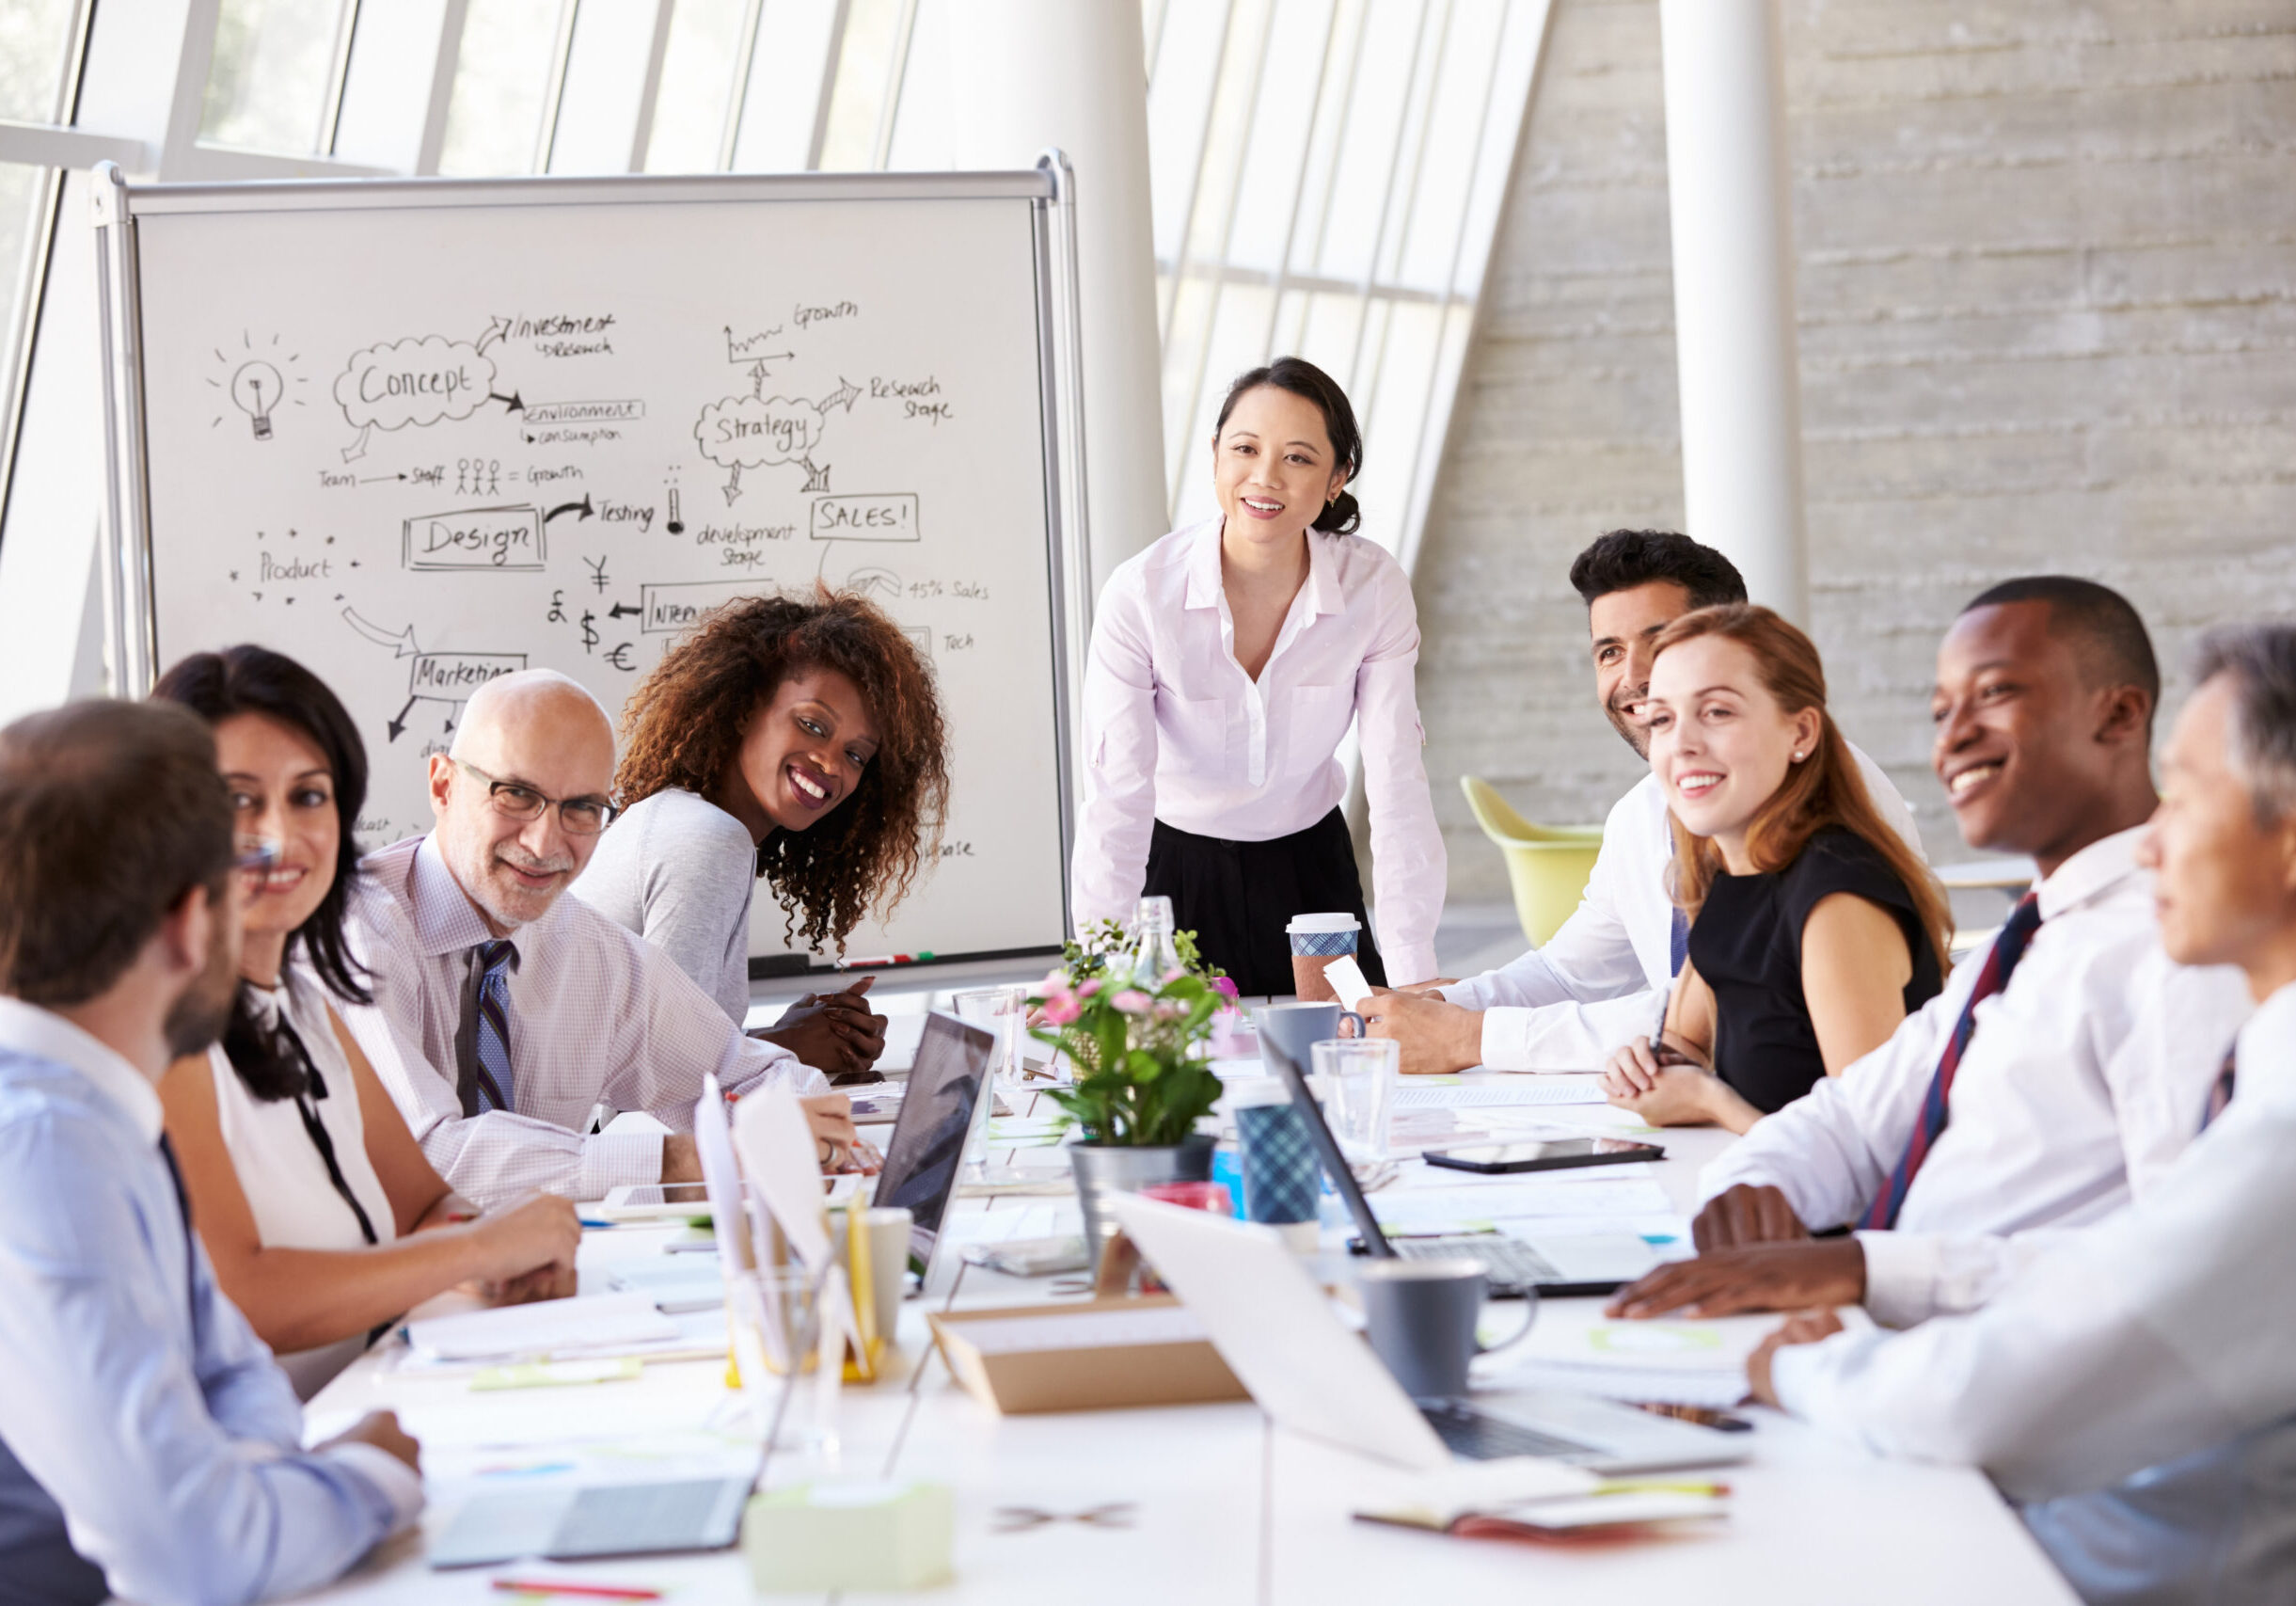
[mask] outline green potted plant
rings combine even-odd
[[[1083,1137],[1069,1148],[1089,1251],[1097,1271],[1101,1247],[1115,1228],[1100,1210],[1104,1196],[1167,1182],[1209,1180],[1214,1140],[1194,1130],[1221,1096],[1222,1085],[1206,1061],[1204,1047],[1216,1015],[1235,1000],[1234,983],[1197,955],[1191,932],[1173,933],[1178,962],[1160,977],[1139,975],[1132,957],[1122,950],[1123,931],[1112,922],[1065,948],[1065,964],[1049,975],[1030,1004],[1043,1024],[1031,1034],[1063,1053],[1074,1070],[1073,1085],[1049,1091]]]

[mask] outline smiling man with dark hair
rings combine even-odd
[[[2184,1152],[2154,1185],[2105,1223],[2057,1238],[1976,1313],[1929,1322],[1911,1333],[1845,1332],[1832,1315],[1797,1317],[1754,1354],[1749,1378],[1761,1397],[1886,1454],[1982,1466],[2022,1509],[2032,1532],[2088,1602],[2279,1603],[2296,1596],[2296,1365],[2287,1337],[2296,1327],[2296,628],[2275,624],[2212,636],[2164,755],[2165,792],[2138,856],[2154,873],[2160,935],[2168,957],[2184,965],[2233,967],[2256,1009],[2183,1113]]]
[[[1647,773],[1608,813],[1600,851],[1578,908],[1547,943],[1496,970],[1405,993],[1381,994],[1368,1010],[1372,1035],[1399,1039],[1405,1073],[1441,1073],[1477,1065],[1513,1071],[1587,1071],[1598,1068],[1612,1049],[1652,1029],[1668,989],[1684,962],[1687,927],[1667,890],[1673,848],[1665,798],[1655,777]],[[1642,714],[1655,639],[1674,620],[1700,608],[1746,599],[1745,582],[1725,554],[1674,532],[1617,530],[1598,537],[1573,563],[1569,580],[1588,609],[1589,647],[1598,702],[1607,719],[1639,757],[1648,757]],[[1909,812],[1887,776],[1854,744],[1849,748],[1876,807],[1918,854],[1921,843]]]
[[[2150,1181],[2181,1151],[2198,1095],[2245,1012],[2237,976],[2173,967],[2161,953],[2137,839],[2155,804],[2148,747],[2158,674],[2134,609],[2102,586],[2051,577],[2000,586],[1969,604],[1940,644],[1933,699],[1933,765],[1971,848],[2033,855],[2041,875],[1991,944],[1963,961],[1943,993],[1872,1054],[1763,1122],[1704,1171],[1695,1229],[1702,1258],[1662,1268],[1618,1296],[1617,1309],[1639,1317],[1686,1307],[1706,1314],[1864,1300],[1881,1321],[1900,1326],[1981,1303],[2027,1252],[2012,1236],[2097,1221]],[[1810,1241],[1810,1229],[1858,1227],[1851,1236]]]

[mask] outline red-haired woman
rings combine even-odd
[[[1943,893],[1920,859],[1876,812],[1844,738],[1827,714],[1823,665],[1806,635],[1766,607],[1730,603],[1677,618],[1656,640],[1646,709],[1652,767],[1668,799],[1676,844],[1674,898],[1691,918],[1686,962],[1671,994],[1659,1044],[1640,1038],[1615,1053],[1606,1072],[1611,1100],[1661,1125],[1713,1121],[1739,1133],[1885,1042],[1904,1018],[1940,991],[1949,915]]]
[[[787,916],[786,931],[818,948],[841,944],[872,906],[889,913],[936,849],[948,787],[945,730],[929,674],[907,635],[865,598],[822,592],[810,599],[768,595],[720,607],[672,647],[626,703],[617,787],[625,805],[573,890],[594,907],[662,948],[739,1024],[749,1008],[748,939],[752,889],[764,878]],[[867,981],[846,992],[803,999],[764,1034],[831,1074],[865,1070],[882,1050],[884,1021],[860,1002]]]

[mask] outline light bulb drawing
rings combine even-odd
[[[250,416],[254,438],[266,441],[273,437],[272,412],[283,396],[284,384],[278,371],[268,362],[258,359],[242,364],[231,380],[230,394],[235,404]]]

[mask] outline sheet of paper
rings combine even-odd
[[[1504,1185],[1455,1189],[1417,1189],[1372,1194],[1369,1200],[1384,1226],[1392,1231],[1467,1230],[1502,1221],[1614,1218],[1668,1215],[1671,1207],[1662,1187],[1645,1179],[1604,1179],[1598,1182],[1512,1182]]]
[[[1371,995],[1371,989],[1354,954],[1342,954],[1332,960],[1323,972],[1324,978],[1344,1010],[1351,1011],[1360,1011],[1364,1004]]]
[[[1185,1343],[1205,1340],[1207,1335],[1199,1320],[1183,1306],[1168,1306],[1141,1311],[1115,1311],[1090,1313],[1034,1315],[959,1324],[950,1329],[985,1355],[994,1355]]]
[[[797,1097],[784,1088],[744,1097],[736,1107],[734,1135],[744,1178],[764,1200],[802,1264],[818,1274],[829,1263],[831,1251],[815,1144]]]
[[[1521,1076],[1502,1083],[1467,1085],[1458,1084],[1414,1085],[1407,1079],[1396,1089],[1393,1106],[1397,1110],[1511,1106],[1604,1105],[1606,1101],[1598,1078]]]
[[[440,1361],[505,1360],[588,1353],[596,1354],[678,1338],[679,1325],[657,1310],[650,1295],[635,1292],[536,1302],[414,1322],[406,1330],[417,1355]]]

